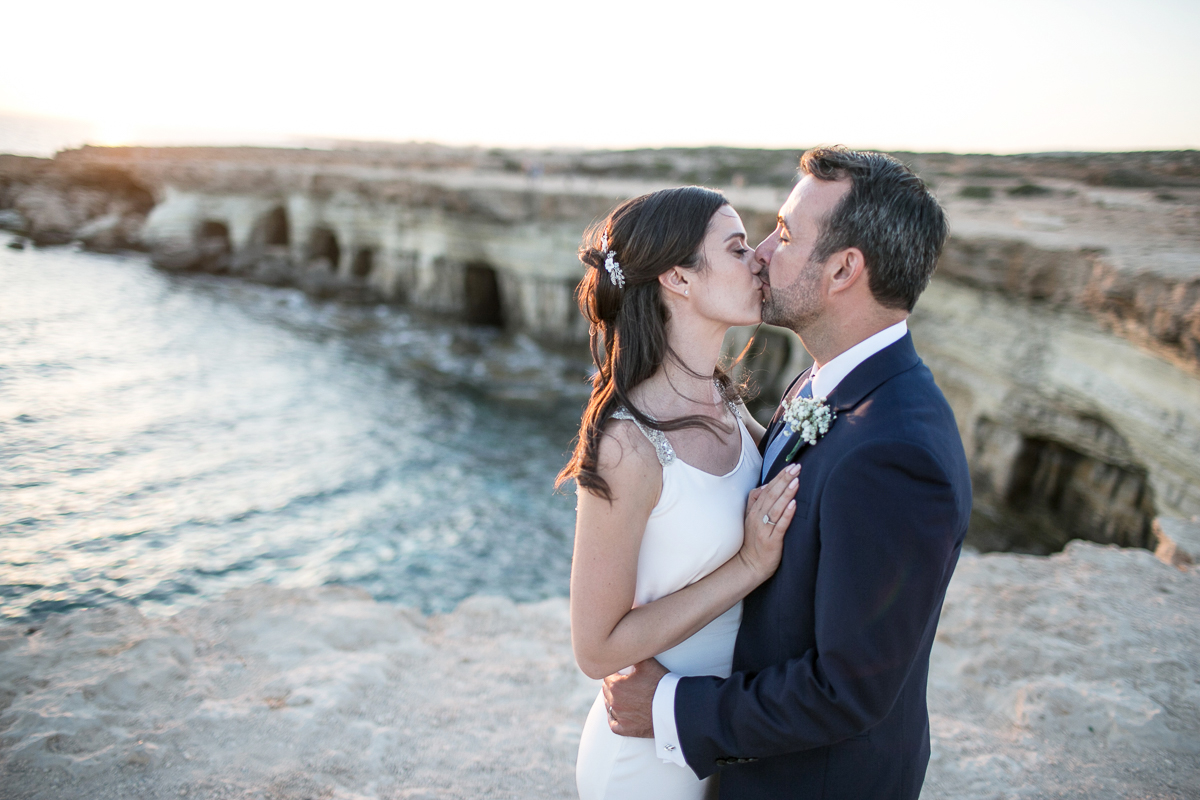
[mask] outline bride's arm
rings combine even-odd
[[[757,421],[743,403],[739,403],[738,406],[739,415],[757,446],[761,444],[761,440],[766,431],[765,427]]]
[[[572,642],[577,663],[587,676],[598,679],[676,646],[730,608],[775,572],[781,553],[782,539],[794,511],[795,475],[799,468],[783,470],[773,483],[752,492],[747,507],[745,542],[737,554],[708,576],[674,593],[632,610],[641,538],[661,489],[662,473],[653,448],[631,423],[611,425],[600,445],[598,471],[610,487],[612,503],[586,490],[579,490],[570,602]],[[765,513],[776,523],[767,526],[761,521]]]

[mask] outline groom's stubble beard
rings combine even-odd
[[[822,311],[821,295],[819,287],[820,265],[814,263],[810,260],[794,281],[786,286],[777,286],[771,282],[769,296],[764,302],[762,308],[762,319],[763,323],[786,328],[796,332],[808,327],[819,318]],[[767,276],[769,281],[769,270]]]

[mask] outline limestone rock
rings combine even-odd
[[[141,226],[154,202],[152,193],[124,171],[100,164],[58,164],[40,159],[20,159],[0,156],[0,205],[9,206],[10,220],[22,222],[21,230],[39,245],[64,244],[78,239],[87,247],[105,251],[139,247]]]
[[[1200,777],[1200,662],[1200,574],[1169,569],[1146,551],[1074,542],[1062,553],[1050,557],[964,554],[948,591],[931,660],[929,699],[934,745],[924,798],[1007,797],[1191,797]]]
[[[598,688],[573,664],[566,599],[521,606],[494,596],[467,599],[452,614],[428,617],[340,587],[287,590],[256,586],[163,620],[123,606],[70,613],[37,626],[0,625],[0,785],[13,800],[109,800],[137,796],[409,797],[574,798],[574,756],[584,720]],[[1190,797],[1200,778],[1200,571],[1168,568],[1146,551],[1074,542],[1061,554],[1048,557],[964,554],[948,592],[932,656],[929,689],[933,749],[923,797],[929,800],[1062,797],[1108,800],[1131,797]]]
[[[1188,568],[1200,562],[1200,518],[1194,517],[1189,520],[1175,518],[1159,517],[1154,520],[1153,530],[1157,540],[1155,554],[1164,563],[1181,568]]]
[[[971,460],[977,504],[972,543],[979,548],[1047,553],[1077,538],[1151,548],[1153,517],[1200,515],[1200,162],[1189,152],[995,157],[902,153],[937,193],[950,217],[952,235],[935,278],[909,321],[919,350],[952,404]],[[589,331],[572,295],[583,270],[575,255],[583,229],[625,198],[670,185],[709,179],[725,187],[754,240],[768,234],[787,191],[799,152],[712,149],[615,152],[486,151],[421,144],[309,151],[256,148],[81,148],[49,160],[0,157],[0,208],[16,209],[37,243],[78,240],[98,250],[143,244],[162,268],[224,273],[353,301],[399,303],[478,324],[501,325],[546,342],[580,348]],[[764,390],[754,412],[767,417],[784,386],[810,362],[794,334],[764,328],[761,348],[736,369]],[[727,340],[733,356],[750,332],[737,330]]]
[[[1200,378],[1127,340],[1107,334],[1077,313],[1047,305],[1022,302],[994,292],[978,292],[957,282],[935,278],[908,321],[918,349],[953,407],[972,469],[974,494],[973,544],[983,550],[1008,549],[1045,554],[1061,548],[1072,537],[1150,548],[1154,546],[1151,524],[1156,515],[1192,517],[1200,511]]]

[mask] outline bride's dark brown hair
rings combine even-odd
[[[644,426],[666,431],[699,426],[711,431],[723,427],[708,417],[694,415],[659,421],[646,416],[631,400],[629,392],[656,372],[668,358],[687,369],[668,344],[666,324],[670,316],[661,294],[658,276],[676,266],[696,270],[703,269],[702,244],[714,213],[729,202],[721,193],[703,187],[684,187],[654,192],[625,202],[585,232],[578,256],[587,270],[576,292],[579,308],[590,323],[590,349],[597,369],[572,458],[557,477],[556,488],[572,478],[582,488],[611,501],[610,488],[597,471],[599,444],[606,423],[618,407],[625,407]],[[740,389],[719,366],[712,377],[726,399],[740,400]],[[604,234],[624,277],[624,288],[615,285],[605,265],[607,252],[600,248]]]

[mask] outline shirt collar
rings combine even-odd
[[[847,375],[868,358],[904,337],[907,332],[907,321],[903,320],[878,332],[848,349],[831,360],[818,370],[815,369],[811,376],[813,396],[817,398],[827,398]]]

